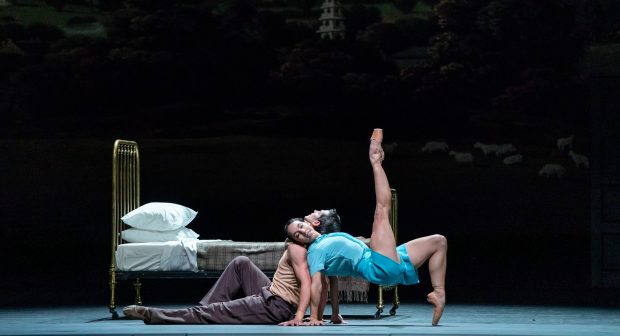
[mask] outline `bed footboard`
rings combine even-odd
[[[393,290],[393,303],[392,307],[389,312],[390,315],[395,315],[400,303],[399,299],[398,290],[398,285],[392,286],[390,287],[378,285],[378,302],[376,306],[377,310],[374,316],[376,320],[380,318],[385,306],[384,304],[383,291],[386,290]],[[391,189],[391,203],[390,222],[394,234],[395,240],[398,245],[398,204],[397,189]]]

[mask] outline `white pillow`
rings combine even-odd
[[[180,228],[180,229],[162,232],[163,231],[153,231],[137,229],[129,229],[122,231],[121,235],[122,239],[130,243],[141,243],[156,242],[177,241],[181,240],[185,238],[193,238],[195,239],[199,237],[199,234],[190,229],[186,228]]]
[[[155,202],[151,202],[137,208],[121,217],[121,221],[134,228],[155,231],[167,231],[174,230],[187,226],[195,217],[197,212],[184,206],[172,203]]]

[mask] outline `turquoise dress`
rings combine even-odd
[[[415,284],[419,283],[417,272],[408,255],[404,244],[397,247],[397,252],[400,258],[400,264],[385,256],[370,249],[360,240],[344,232],[336,232],[319,236],[308,248],[307,258],[311,277],[317,272],[321,272],[329,276],[348,276],[361,277],[370,282],[378,285]]]

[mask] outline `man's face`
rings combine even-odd
[[[304,221],[314,226],[316,226],[320,225],[320,222],[318,222],[318,218],[323,215],[327,215],[329,214],[329,210],[314,210],[313,212],[304,217]]]
[[[315,230],[313,226],[305,222],[299,221],[295,221],[288,225],[287,229],[289,237],[294,240],[300,243],[305,244],[310,244],[318,237],[319,233]]]

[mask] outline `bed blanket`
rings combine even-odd
[[[242,242],[226,240],[211,242],[198,241],[197,246],[198,269],[203,270],[224,270],[229,263],[236,257],[241,255],[246,256],[259,268],[264,271],[275,271],[279,261],[285,249],[285,242]]]

